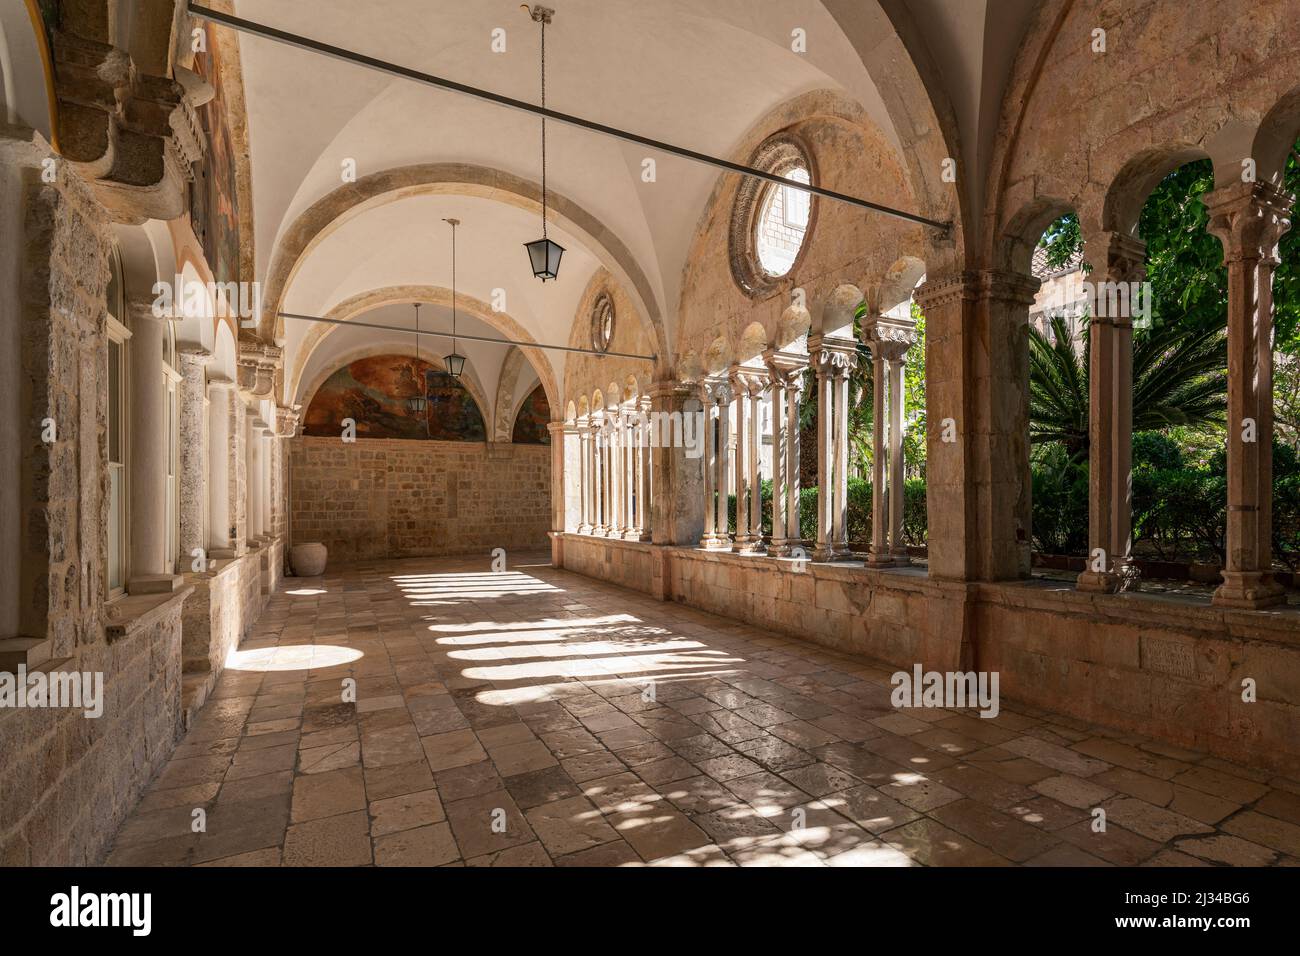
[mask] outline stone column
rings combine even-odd
[[[130,556],[128,588],[129,593],[151,593],[174,590],[182,579],[174,574],[170,556],[165,554],[167,537],[166,523],[168,428],[167,391],[164,382],[163,362],[164,320],[155,317],[147,304],[132,307],[132,335],[129,341],[130,373]]]
[[[888,459],[885,409],[887,402],[887,364],[881,344],[873,341],[871,345],[872,357],[873,387],[872,536],[868,558],[868,565],[879,567],[892,566],[892,559],[889,531],[889,513],[887,482],[887,471]],[[869,329],[864,327],[864,334],[870,335]]]
[[[582,474],[583,470],[580,435],[577,424],[571,421],[562,423],[560,428],[551,430],[552,442],[559,442],[562,448],[558,463],[563,484],[562,501],[561,529],[571,534],[580,527],[583,515],[583,493]],[[553,482],[557,479],[553,473]]]
[[[230,489],[230,509],[236,552],[241,555],[247,552],[252,535],[249,530],[249,513],[247,497],[247,462],[249,451],[247,440],[247,414],[244,402],[236,386],[229,395],[230,467],[229,481]]]
[[[639,540],[640,534],[637,512],[640,506],[640,492],[637,481],[639,453],[636,404],[634,400],[628,404],[625,411],[627,419],[623,429],[624,439],[624,454],[626,474],[625,485],[625,521],[624,538],[628,540]]]
[[[638,409],[640,413],[637,440],[637,495],[636,538],[640,541],[650,541],[650,516],[651,502],[654,491],[651,466],[650,401],[648,397],[643,397],[639,400]]]
[[[735,503],[735,532],[732,545],[733,552],[747,552],[752,550],[753,541],[749,526],[747,494],[749,490],[750,470],[748,466],[752,435],[749,423],[750,404],[747,389],[747,382],[738,373],[738,369],[732,368],[730,379],[735,417],[734,489]],[[727,513],[723,510],[724,520]]]
[[[890,390],[889,401],[889,493],[888,497],[890,518],[889,540],[894,565],[909,565],[910,560],[903,538],[904,509],[905,505],[903,439],[903,425],[905,348],[888,361]]]
[[[246,427],[245,434],[247,463],[246,472],[246,492],[248,531],[248,537],[251,545],[260,547],[263,536],[261,499],[262,487],[261,475],[262,469],[262,450],[261,433],[265,426],[250,409],[245,414]]]
[[[610,426],[607,432],[608,437],[607,448],[607,460],[609,480],[609,517],[607,523],[607,534],[611,537],[622,537],[623,476],[622,459],[623,443],[617,409],[610,412]]]
[[[766,550],[762,521],[761,449],[762,441],[762,416],[763,394],[767,386],[766,376],[761,373],[750,376],[749,389],[750,415],[750,433],[747,462],[750,473],[749,526],[752,552],[761,553]]]
[[[564,566],[563,539],[564,533],[576,527],[579,502],[576,485],[576,432],[573,424],[560,421],[551,421],[547,426],[550,437],[551,463],[551,531],[552,565],[559,567]]]
[[[596,488],[594,522],[593,533],[599,535],[608,535],[609,526],[608,441],[603,426],[605,412],[593,416],[593,434]]]
[[[189,570],[193,564],[193,550],[202,549],[206,554],[208,543],[204,535],[204,518],[209,496],[207,486],[211,470],[208,463],[208,444],[205,427],[208,416],[208,402],[206,392],[206,367],[212,359],[212,352],[200,346],[184,346],[179,349],[182,375],[178,396],[179,416],[178,480],[179,536],[180,571]]]
[[[225,379],[208,381],[208,483],[209,535],[207,546],[209,557],[230,558],[235,556],[237,538],[231,504],[233,494],[231,480],[233,471],[231,421],[231,403],[234,399],[235,382]]]
[[[835,453],[834,487],[835,491],[835,522],[834,549],[836,557],[849,557],[847,521],[847,484],[849,465],[848,429],[849,407],[849,371],[856,360],[850,359],[848,363],[836,376]]]
[[[798,459],[791,456],[791,443],[798,443],[798,396],[802,383],[802,373],[807,364],[806,357],[769,348],[764,354],[764,360],[771,376],[773,436],[772,451],[772,501],[773,505],[772,538],[767,552],[774,557],[790,556],[793,548],[801,544],[798,529]]]
[[[914,294],[927,320],[927,486],[929,570],[931,577],[955,580],[1011,580],[1029,574],[1031,494],[1028,431],[1028,310],[1039,284],[1032,276],[1008,272],[956,272],[932,276]]]
[[[812,335],[809,340],[809,352],[816,357],[819,398],[818,417],[818,453],[819,475],[818,512],[818,536],[813,555],[815,560],[828,561],[847,554],[848,376],[856,360],[856,344],[850,339]]]
[[[592,527],[591,516],[592,495],[591,482],[591,462],[590,431],[586,419],[580,419],[577,426],[577,434],[579,445],[580,492],[581,496],[580,507],[580,517],[576,530],[580,534],[590,533]]]
[[[270,540],[276,537],[274,518],[275,484],[273,480],[274,464],[278,449],[277,450],[274,430],[269,426],[264,426],[262,433],[262,489],[261,498],[263,535]]]
[[[1100,251],[1088,257],[1094,266],[1090,279],[1096,292],[1092,295],[1089,340],[1089,391],[1090,395],[1089,452],[1089,558],[1077,582],[1078,590],[1092,592],[1115,592],[1135,573],[1131,556],[1132,331],[1132,288],[1144,278],[1145,243],[1126,235],[1111,232],[1088,238],[1087,248]],[[1124,283],[1124,295],[1110,295],[1110,283]]]
[[[695,385],[665,380],[653,384],[649,392],[652,412],[657,421],[680,421],[682,425],[681,441],[676,440],[676,435],[661,434],[657,447],[653,448],[652,540],[655,544],[693,546],[699,543],[703,524],[702,489],[703,476],[699,455],[685,447],[687,430],[698,441],[701,435],[696,431],[702,412]]]
[[[1238,608],[1263,608],[1285,603],[1285,592],[1272,576],[1271,533],[1273,405],[1272,387],[1273,275],[1279,260],[1277,243],[1290,226],[1293,197],[1264,182],[1238,183],[1218,189],[1204,196],[1210,218],[1208,229],[1223,241],[1228,277],[1228,415],[1226,558],[1222,583],[1213,596],[1214,605]]]

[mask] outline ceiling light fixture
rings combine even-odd
[[[456,218],[447,218],[443,220],[452,226],[452,301],[453,317],[452,340],[452,352],[446,356],[444,360],[448,373],[455,379],[459,380],[465,366],[466,358],[456,351],[456,228],[461,222]]]
[[[541,190],[543,238],[525,244],[533,274],[544,282],[557,277],[564,248],[548,238],[547,225],[546,119],[544,112],[541,118],[541,153],[542,167]],[[530,9],[523,5],[534,21],[539,23],[541,28],[541,108],[545,110],[546,96],[545,28],[552,20],[555,11],[537,4]]]

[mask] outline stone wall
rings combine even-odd
[[[1295,637],[1300,610],[1268,615],[1158,600],[1139,595],[1086,595],[1032,582],[970,584],[932,580],[921,571],[875,571],[852,565],[808,563],[795,572],[790,561],[565,534],[560,552],[566,569],[903,669],[920,662],[926,669],[997,671],[1005,697],[1250,765],[1292,774],[1300,772],[1300,646]],[[1243,679],[1255,681],[1257,701],[1243,702]]]
[[[105,292],[108,280],[108,226],[106,214],[87,187],[58,162],[54,183],[41,180],[41,160],[51,152],[36,136],[29,142],[4,142],[6,201],[23,204],[22,231],[11,247],[23,256],[19,311],[3,319],[19,323],[23,382],[18,418],[19,446],[8,451],[21,457],[21,567],[7,569],[21,579],[18,641],[5,640],[6,670],[102,674],[104,696],[102,717],[89,720],[79,708],[0,708],[0,865],[97,863],[116,828],[173,749],[181,731],[181,606],[189,591],[128,598],[107,604],[105,573],[107,529]],[[46,419],[55,425],[53,440],[44,440]]]
[[[329,548],[331,562],[447,554],[547,547],[550,527],[550,447],[456,442],[361,439],[348,443],[331,436],[301,436],[289,441],[292,542],[322,541]]]

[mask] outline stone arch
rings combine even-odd
[[[942,73],[931,51],[916,13],[900,2],[851,2],[847,0],[821,0],[855,50],[880,93],[891,123],[907,141],[901,151],[919,213],[930,219],[953,222],[947,237],[927,229],[925,255],[934,275],[962,267],[969,257],[964,235],[965,223],[971,219],[967,196],[953,183],[944,181],[942,174],[946,159],[955,159],[958,171],[957,182],[964,182],[967,172],[955,111],[948,97]]]
[[[345,351],[325,365],[310,381],[309,386],[302,391],[301,405],[305,414],[320,387],[336,372],[342,367],[360,359],[396,353],[396,345],[392,341],[358,346]],[[487,411],[491,407],[481,385],[474,376],[462,374],[459,381],[474,401],[486,427],[490,420]],[[439,356],[432,354],[421,354],[420,359],[441,371],[446,371],[445,364]]]
[[[1250,155],[1257,163],[1257,179],[1281,188],[1288,155],[1293,150],[1300,135],[1300,85],[1281,97],[1265,116],[1253,138]]]
[[[1186,163],[1211,157],[1205,148],[1188,144],[1174,144],[1168,146],[1143,150],[1126,161],[1112,181],[1102,204],[1099,226],[1101,230],[1138,238],[1137,229],[1142,208],[1150,194],[1164,177]],[[1084,222],[1085,229],[1092,224]]]
[[[926,274],[926,265],[924,261],[914,256],[901,256],[888,270],[878,285],[874,293],[876,300],[873,304],[875,309],[882,313],[887,312],[894,307],[910,300],[917,285]]]
[[[1039,197],[1027,203],[1015,213],[1000,234],[996,249],[996,267],[1025,276],[1030,275],[1033,253],[1046,227],[1058,218],[1074,210],[1074,205],[1063,199],[1052,197]]]
[[[852,337],[852,328],[857,309],[864,302],[864,294],[857,286],[846,283],[838,286],[820,303],[814,314],[812,329],[813,333],[830,336]]]
[[[266,283],[265,309],[258,333],[266,340],[283,341],[283,325],[278,315],[295,275],[316,246],[347,221],[375,207],[416,195],[451,194],[490,199],[540,213],[540,184],[504,171],[470,164],[438,163],[407,166],[375,173],[339,187],[313,203],[283,233],[273,253]],[[625,244],[591,213],[566,196],[548,189],[548,211],[562,227],[581,238],[591,253],[629,289],[637,301],[662,365],[670,353],[666,329],[652,285]]]
[[[512,433],[518,405],[514,402],[514,395],[525,359],[519,348],[510,348],[503,359],[494,406],[493,441],[510,442]]]
[[[392,304],[430,304],[451,308],[452,290],[433,286],[392,286],[373,290],[351,297],[332,308],[324,318],[346,322],[379,307]],[[494,310],[486,303],[457,290],[456,297],[457,309],[495,328],[508,338],[517,341],[534,341],[533,337],[515,320],[507,314]],[[316,323],[300,345],[294,360],[292,372],[286,377],[285,394],[288,400],[301,393],[301,379],[312,353],[337,329],[346,327],[324,323]],[[560,392],[550,365],[539,348],[524,346],[519,348],[539,375],[552,409],[558,409]],[[493,420],[485,414],[485,425]]]

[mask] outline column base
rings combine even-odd
[[[739,553],[749,555],[761,555],[767,553],[767,548],[765,542],[761,539],[752,539],[735,550]]]
[[[1286,593],[1284,588],[1273,580],[1271,572],[1235,572],[1226,570],[1221,572],[1224,581],[1213,593],[1212,606],[1245,609],[1261,609],[1278,606],[1286,603]]]
[[[581,523],[576,526],[575,533],[580,534],[591,534],[594,528],[589,524]]]
[[[799,538],[774,538],[771,542],[767,550],[767,555],[774,557],[791,557],[795,548],[803,548],[806,550],[804,541]]]
[[[873,551],[869,551],[866,561],[867,567],[880,569],[893,567],[897,565],[897,558],[892,554],[887,552],[883,553]]]
[[[708,550],[731,550],[732,542],[729,536],[721,534],[716,533],[704,535],[701,540],[701,546]]]
[[[1090,593],[1117,593],[1120,589],[1122,578],[1120,574],[1113,571],[1101,572],[1086,570],[1081,572],[1076,582],[1076,589],[1081,592]]]

